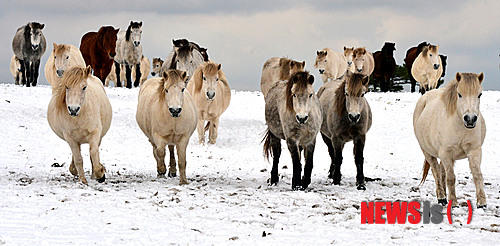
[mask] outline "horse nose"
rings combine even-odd
[[[358,113],[349,113],[348,116],[349,120],[353,123],[357,123],[359,120],[361,115]]]
[[[362,71],[362,69],[357,69],[356,68],[357,72],[361,73]]]
[[[297,122],[300,124],[303,124],[307,122],[308,118],[308,116],[306,115],[296,115]]]
[[[64,72],[64,70],[57,70],[56,72],[58,77],[62,77]]]
[[[182,110],[182,108],[178,107],[169,107],[169,111],[173,118],[174,117],[179,117],[180,114]]]
[[[206,95],[208,100],[210,101],[214,99],[215,95],[215,91],[212,92],[208,91],[207,90]]]
[[[436,71],[439,67],[439,64],[434,64],[434,68]]]
[[[39,45],[33,44],[32,45],[32,49],[35,50],[39,47]]]
[[[351,66],[352,62],[347,62],[348,66]]]
[[[325,70],[323,69],[319,69],[319,73],[322,74],[323,74]]]
[[[151,75],[154,76],[155,76],[156,73],[155,72],[151,72]]]
[[[465,114],[463,118],[466,129],[467,128],[474,128],[476,124],[478,118],[476,114],[471,114],[473,115],[468,114],[466,116]]]
[[[134,41],[134,45],[137,46],[141,45],[140,44],[140,41]]]
[[[78,116],[80,110],[80,106],[68,106],[68,111],[71,117],[72,116]]]

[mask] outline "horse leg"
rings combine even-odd
[[[33,81],[33,86],[36,86],[37,84],[37,82],[39,74],[40,59],[36,59],[38,60],[35,60],[34,65],[34,72],[33,70],[34,74]]]
[[[135,65],[136,73],[135,72],[136,77],[135,75],[136,79],[135,77],[134,87],[138,87],[140,83],[141,75],[142,75],[140,69],[140,63],[139,63]]]
[[[443,165],[438,163],[437,159],[434,157],[426,153],[424,153],[425,159],[429,164],[431,168],[432,174],[433,174],[436,186],[436,194],[438,201],[439,204],[443,205],[443,206],[447,204],[446,195],[445,181],[445,177],[446,177]]]
[[[164,176],[166,172],[165,160],[164,162],[166,147],[166,143],[163,138],[155,133],[154,139],[152,143],[154,155],[157,162],[157,171],[158,177],[164,177]]]
[[[84,174],[83,163],[83,159],[81,155],[81,153],[80,144],[75,141],[72,139],[65,138],[68,143],[70,147],[72,152],[73,160],[74,167],[76,167],[76,172],[78,176],[80,182],[84,184],[88,184]],[[70,164],[70,172],[73,174],[72,168]]]
[[[340,185],[341,177],[341,168],[343,157],[342,158],[342,153],[344,145],[344,143],[332,137],[331,137],[334,149],[334,162],[333,181],[334,185]]]
[[[299,148],[296,142],[290,139],[286,140],[288,148],[290,152],[293,164],[292,188],[292,190],[297,190],[302,188],[301,181],[301,177],[302,167],[300,161]]]
[[[355,163],[357,171],[356,180],[357,189],[360,190],[366,190],[363,169],[364,162],[364,158],[363,154],[365,142],[365,135],[361,135],[354,139],[354,153]]]
[[[198,120],[197,128],[199,141],[199,144],[204,144],[205,142],[205,137],[204,122],[206,122],[202,119],[201,118],[200,120],[201,116]]]
[[[269,131],[268,131],[270,138],[270,142],[272,150],[273,156],[273,164],[271,172],[270,185],[275,185],[277,184],[279,180],[278,171],[278,167],[279,161],[281,154],[281,140]]]
[[[37,85],[35,83],[35,62],[33,61],[31,62],[30,63],[30,81],[32,86],[33,86]]]
[[[15,83],[15,85],[19,85],[20,76],[20,72],[16,72]]]
[[[334,149],[332,143],[332,142],[329,137],[321,133],[322,138],[326,145],[327,145],[329,154],[331,159],[331,163],[330,168],[328,174],[328,178],[333,179],[334,167]]]
[[[176,145],[178,158],[179,168],[180,178],[179,185],[189,184],[186,178],[186,150],[189,140],[189,136],[182,138]]]
[[[210,144],[215,144],[218,136],[218,131],[219,117],[215,118],[209,122],[209,140]]]
[[[132,89],[130,88],[132,88],[131,73],[131,69],[130,65],[126,64],[125,66],[126,76],[126,88]]]
[[[169,170],[168,177],[176,177],[176,162],[175,158],[174,145],[168,145],[170,155]]]
[[[25,80],[25,82],[26,87],[31,87],[31,70],[30,61],[26,59],[24,61],[24,67],[25,75],[24,77],[23,75],[23,80]],[[25,76],[27,78],[25,79],[24,78]]]
[[[450,155],[449,157],[447,153],[441,153],[440,151],[439,156],[443,158],[441,158],[442,164],[443,164],[446,176],[446,185],[448,189],[449,193],[448,194],[448,200],[452,200],[452,206],[454,207],[458,206],[458,204],[455,191],[455,181],[454,166],[454,162]]]
[[[306,146],[305,147],[304,156],[305,154],[305,161],[304,174],[302,180],[302,189],[306,189],[311,182],[311,175],[313,167],[313,157],[315,146],[315,138],[312,143],[310,145]]]
[[[26,83],[26,69],[25,65],[24,60],[19,60],[20,64],[21,84],[21,85],[25,85]]]
[[[91,178],[96,180],[100,183],[104,182],[106,178],[105,175],[106,170],[102,164],[100,163],[99,148],[100,142],[101,132],[102,131],[98,130],[93,132],[93,136],[91,137],[89,142],[90,150],[90,155],[92,166],[92,173]]]
[[[477,202],[477,207],[480,208],[486,208],[486,201],[485,194],[483,186],[483,178],[480,167],[482,155],[482,151],[481,148],[479,148],[470,152],[469,152],[468,156],[469,164],[473,177],[474,185],[475,183]]]
[[[413,93],[414,91],[415,93],[416,81],[411,75],[410,73],[411,92]]]
[[[115,83],[115,87],[122,87],[121,80],[120,74],[121,76],[120,68],[120,64],[118,62],[114,61],[115,69],[116,79]]]

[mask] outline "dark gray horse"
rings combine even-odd
[[[18,28],[12,42],[12,46],[14,53],[19,60],[21,67],[22,80],[21,83],[26,85],[27,87],[36,86],[39,73],[40,59],[46,49],[46,41],[42,31],[45,25],[35,22],[30,22],[25,25]]]

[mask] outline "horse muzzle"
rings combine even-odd
[[[176,118],[179,117],[182,110],[182,108],[178,107],[180,108],[171,107],[170,106],[169,111],[172,117]]]
[[[324,69],[319,69],[319,73],[322,74],[324,74],[325,69],[324,71]]]
[[[308,120],[308,115],[296,115],[296,119],[299,124],[305,124]]]
[[[140,41],[134,41],[133,44],[134,42],[134,46],[138,47],[140,45]]]
[[[151,72],[151,75],[154,76],[157,74],[155,72]]]
[[[464,123],[464,126],[469,129],[475,128],[477,121],[478,118],[476,114],[471,115],[467,114],[468,115],[464,115],[463,119]]]
[[[434,64],[433,67],[436,71],[438,69],[440,65],[438,64]]]
[[[359,114],[355,114],[349,113],[348,116],[349,120],[353,123],[358,123],[360,119],[361,115],[358,113]]]
[[[352,64],[352,62],[347,62],[349,68]]]
[[[215,92],[206,92],[206,97],[208,101],[213,101],[215,97]]]
[[[362,69],[356,69],[358,73],[361,73],[362,71]]]
[[[62,78],[64,73],[64,70],[57,70],[56,73],[57,77]]]
[[[81,107],[79,106],[68,106],[68,109],[69,115],[73,117],[77,117],[80,111]]]
[[[40,45],[36,45],[32,44],[31,46],[33,50],[37,50],[39,46]]]

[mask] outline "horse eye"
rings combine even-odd
[[[361,97],[365,97],[364,96],[365,93],[361,94]]]
[[[68,88],[70,87],[66,86],[66,90],[70,89]]]
[[[56,59],[56,56],[54,56],[54,59]]]
[[[83,87],[82,91],[83,90],[84,92],[87,88],[87,87],[88,86]]]
[[[478,96],[479,99],[482,95],[482,94],[481,92]]]
[[[185,88],[183,88],[182,87],[181,92],[184,92]]]
[[[177,62],[180,62],[178,58]]]
[[[462,96],[459,92],[458,94],[459,98],[462,98]]]
[[[69,59],[69,56],[67,56],[66,59]]]
[[[216,78],[216,81],[219,81],[219,78]]]
[[[192,64],[193,62],[191,59],[190,63]]]
[[[203,76],[203,80],[205,80],[206,82],[206,77]]]
[[[327,60],[324,61],[327,62]]]
[[[432,54],[429,54],[429,56],[432,56]]]
[[[313,95],[312,92],[309,96],[310,99]]]
[[[293,94],[293,97],[296,97],[296,94]]]
[[[168,91],[169,90],[165,89],[165,92],[168,93]]]

